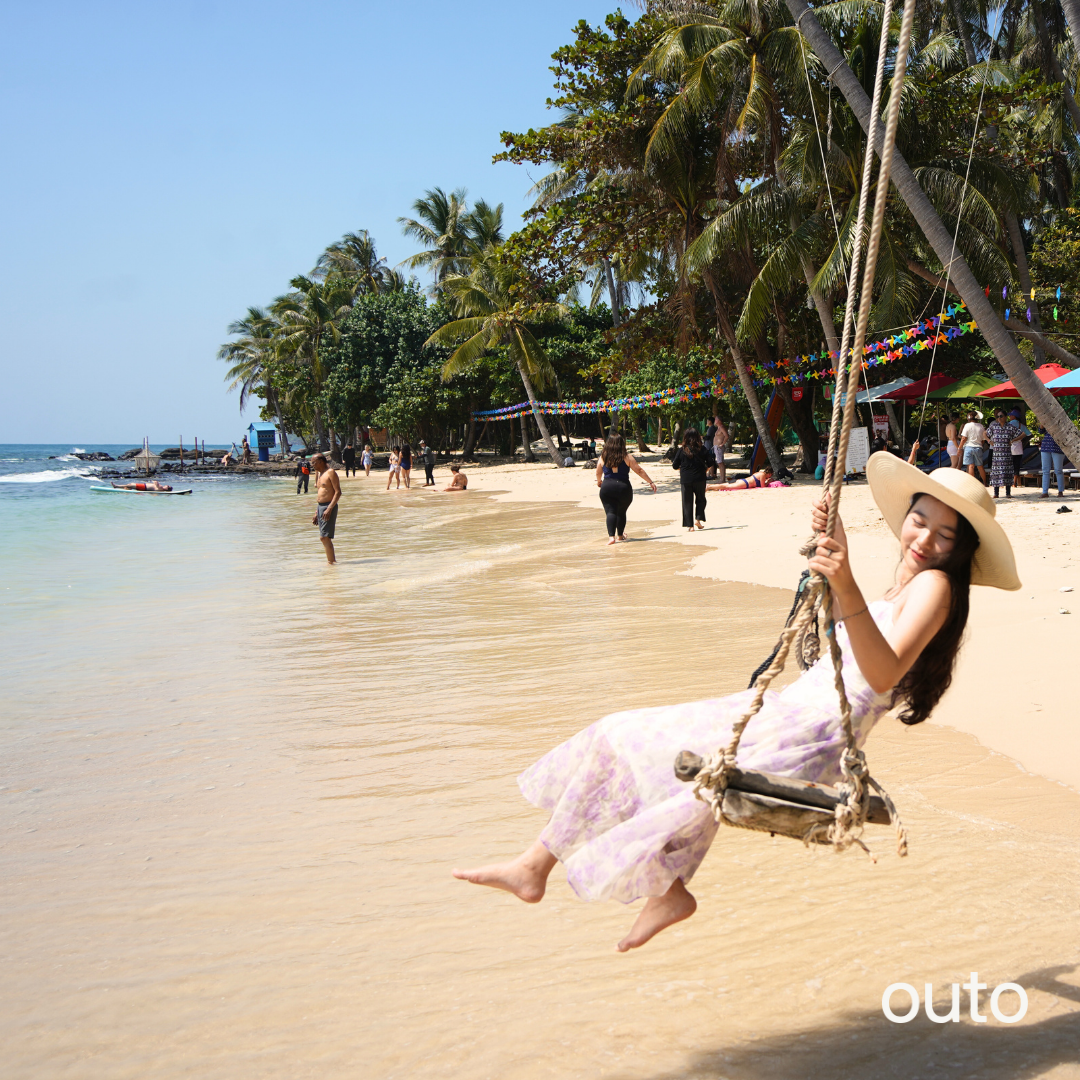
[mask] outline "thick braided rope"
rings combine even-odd
[[[828,491],[837,466],[843,474],[844,468],[836,454],[842,406],[848,379],[847,369],[850,356],[851,334],[855,326],[854,311],[855,297],[860,294],[858,289],[863,240],[865,235],[866,219],[874,156],[873,142],[879,120],[887,47],[887,35],[892,13],[892,0],[885,0],[882,15],[880,45],[870,115],[870,126],[864,159],[852,256],[848,277],[841,346],[837,362],[832,413],[823,487]]]
[[[890,172],[916,1],[905,0],[879,171],[877,189],[851,353],[850,372],[844,378],[850,308],[864,221],[875,130],[884,80],[884,65],[892,0],[885,0],[878,60],[855,245],[845,318],[844,337],[837,369],[837,383],[826,468],[826,484],[830,491],[826,536],[835,535],[838,507],[845,472],[833,463],[846,460],[855,413],[855,400],[862,368],[862,351],[868,326],[874,280],[888,194]],[[857,745],[851,721],[851,709],[842,678],[843,657],[837,640],[828,583],[815,573],[808,588],[819,592],[826,622],[845,743],[840,767],[844,778],[839,788],[847,795],[838,803],[828,837],[837,852],[856,844],[866,850],[859,837],[869,808],[868,771],[864,755]],[[697,775],[694,794],[710,804],[717,821],[723,821],[722,802],[744,729],[761,708],[766,690],[775,676],[783,670],[792,643],[815,615],[815,603],[807,602],[793,623],[783,631],[774,661],[760,678],[746,713],[735,722],[728,746],[711,758]],[[906,832],[896,816],[899,854],[906,854]],[[844,405],[839,437],[834,440],[843,382]],[[814,828],[803,839],[809,841]]]

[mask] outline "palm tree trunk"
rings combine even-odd
[[[606,257],[601,260],[605,276],[611,306],[614,328],[620,327],[622,322],[621,311],[610,262]]]
[[[950,10],[957,35],[960,39],[964,50],[967,68],[974,67],[977,62],[977,56],[971,38],[970,28],[962,16],[960,5],[960,0],[950,0]]]
[[[475,460],[475,454],[474,452],[477,441],[476,421],[471,409],[472,403],[470,400],[470,411],[469,424],[464,443],[462,457],[463,461],[471,461]]]
[[[901,154],[894,150],[890,177],[943,266],[952,261],[951,277],[967,308],[1007,375],[1042,424],[1072,461],[1080,461],[1080,435],[1059,403],[1034,374],[996,313],[962,255],[953,252],[953,239]],[[787,6],[813,50],[832,77],[865,131],[870,133],[871,103],[862,86],[804,0],[785,0]],[[879,154],[883,143],[884,127],[879,120],[874,123],[872,139]]]
[[[1030,7],[1036,26],[1046,64],[1053,79],[1062,84],[1064,100],[1075,129],[1080,133],[1080,111],[1068,81],[1065,76],[1050,41],[1040,0],[1032,0]],[[1063,2],[1062,7],[1070,24],[1070,30],[1073,22],[1069,17],[1068,7]]]
[[[1015,214],[1010,211],[1004,213],[1022,291],[1030,306],[1031,314],[1030,326],[1038,333],[1043,333],[1037,301],[1032,296],[1032,286],[1021,227]],[[1044,361],[1045,357],[1040,347],[1035,343],[1033,347],[1036,361],[1040,366]]]
[[[728,314],[726,305],[710,271],[704,271],[703,278],[713,298],[717,324],[730,349],[736,370],[759,436],[775,474],[783,467],[780,454],[768,429],[752,377],[749,373]]]
[[[519,422],[524,459],[527,462],[534,462],[537,460],[531,448],[531,443],[527,427],[527,418],[524,412],[520,417]]]
[[[266,398],[269,406],[275,414],[283,455],[287,455],[290,451],[286,428],[282,418],[279,399],[271,383],[266,382]]]
[[[543,419],[542,415],[539,411],[533,386],[522,361],[518,360],[518,369],[532,409],[532,413],[535,419],[552,461],[558,467],[563,467],[563,461]],[[529,460],[531,451],[526,440],[526,460]],[[523,436],[525,432],[525,419],[523,413],[522,420]]]
[[[320,452],[328,450],[329,448],[327,441],[320,408],[319,407],[316,403],[313,407],[313,416],[316,438],[317,447]]]

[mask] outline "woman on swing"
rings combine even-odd
[[[535,842],[511,862],[452,872],[459,879],[508,891],[528,903],[539,902],[556,861],[564,862],[571,887],[584,900],[649,898],[617,950],[627,952],[695,912],[697,904],[687,886],[719,829],[709,807],[673,775],[674,758],[683,749],[707,757],[730,738],[732,723],[744,714],[752,689],[725,698],[611,714],[554,749],[518,777],[525,798],[552,815]],[[834,538],[825,536],[826,499],[814,501],[811,518],[819,542],[808,567],[829,580],[855,736],[860,748],[877,720],[894,705],[907,725],[925,720],[949,685],[968,615],[970,583],[1012,590],[1020,588],[1010,543],[995,519],[995,506],[981,482],[955,469],[941,468],[927,476],[889,453],[871,456],[866,470],[874,499],[901,545],[897,582],[881,599],[868,603],[852,576],[845,533],[839,520]],[[832,785],[838,781],[844,742],[831,658],[827,652],[817,664],[781,692],[767,691],[762,708],[749,724],[740,747],[739,766]]]

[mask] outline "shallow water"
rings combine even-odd
[[[554,743],[607,712],[741,690],[787,613],[790,593],[678,576],[688,553],[655,540],[606,548],[601,516],[562,506],[498,505],[481,496],[387,491],[376,477],[347,483],[337,540],[340,565],[328,569],[310,521],[312,502],[281,481],[203,485],[191,499],[32,506],[7,517],[2,646],[3,986],[0,1039],[8,1077],[443,1077],[713,1077],[1073,1075],[1080,1028],[1077,798],[946,729],[886,730],[871,743],[872,759],[913,825],[913,856],[900,863],[879,834],[880,864],[805,852],[800,844],[725,829],[694,885],[702,911],[630,957],[612,951],[635,909],[577,903],[561,879],[537,908],[450,880],[448,867],[515,853],[543,822],[516,792],[513,776]],[[992,985],[1010,978],[1032,987],[1029,1017],[1017,1027],[886,1023],[878,1002],[888,982],[933,980],[938,990],[974,968]]]

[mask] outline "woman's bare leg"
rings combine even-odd
[[[544,896],[548,876],[558,860],[538,839],[524,852],[515,859],[507,863],[493,864],[470,870],[453,870],[452,875],[458,879],[507,891],[528,903],[538,903]]]
[[[681,879],[676,879],[666,893],[659,897],[650,897],[635,921],[629,933],[617,946],[618,951],[625,952],[644,944],[661,931],[674,924],[690,917],[696,910],[697,904],[695,898],[686,888]]]

